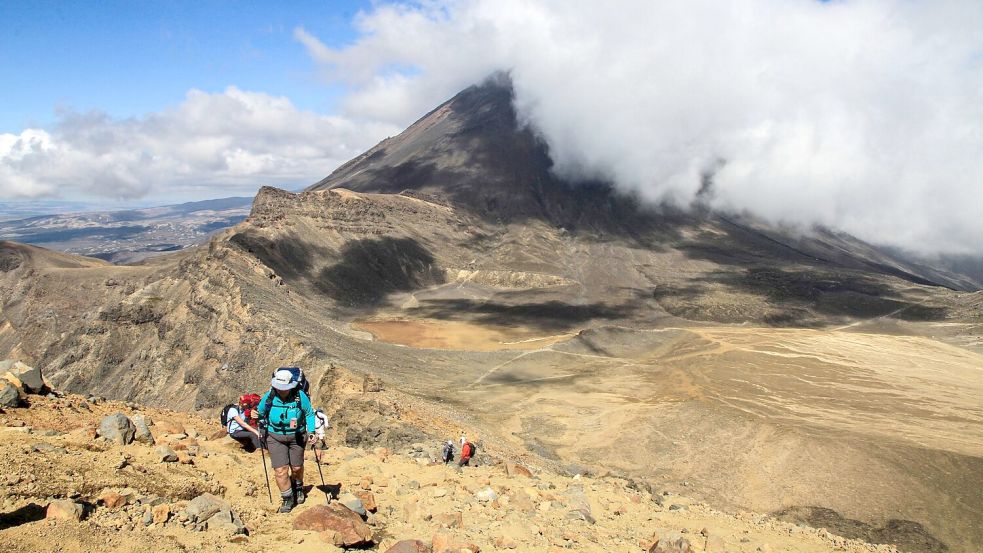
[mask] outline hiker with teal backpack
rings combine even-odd
[[[266,422],[266,444],[274,470],[276,483],[281,493],[282,503],[279,512],[284,513],[289,512],[296,506],[306,500],[303,484],[304,470],[304,455],[307,442],[315,437],[315,412],[306,391],[307,386],[301,370],[297,368],[281,368],[276,370],[271,381],[271,388],[262,398],[259,404],[258,411]]]

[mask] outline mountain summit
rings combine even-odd
[[[493,220],[503,221],[539,218],[564,227],[624,228],[632,224],[640,224],[636,204],[632,199],[617,195],[609,184],[600,182],[567,183],[554,175],[547,145],[530,128],[519,123],[513,103],[514,95],[511,82],[507,75],[497,74],[481,84],[467,88],[423,117],[397,136],[389,138],[337,169],[324,179],[309,187],[308,191],[344,188],[359,192],[421,195],[437,198]]]

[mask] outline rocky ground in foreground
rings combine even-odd
[[[244,549],[299,552],[361,549],[380,551],[528,551],[755,552],[896,551],[893,546],[867,544],[750,513],[725,514],[681,496],[641,488],[626,479],[560,476],[545,469],[488,458],[481,466],[460,468],[435,463],[432,458],[440,444],[418,443],[394,451],[380,447],[371,450],[332,445],[321,456],[325,488],[313,488],[307,503],[289,514],[277,514],[267,495],[260,452],[249,454],[224,435],[218,422],[188,414],[75,395],[24,395],[25,384],[20,387],[20,406],[4,408],[0,416],[0,551],[231,551]],[[308,451],[307,484],[320,484],[316,460]]]

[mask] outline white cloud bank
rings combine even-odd
[[[334,50],[300,27],[294,34],[330,77],[350,87],[339,114],[329,116],[298,110],[288,99],[230,88],[220,94],[192,90],[176,108],[121,121],[99,113],[64,113],[54,127],[0,135],[0,197],[210,197],[251,192],[260,185],[298,186],[314,182],[384,137],[395,133],[454,93],[500,69],[512,72],[519,112],[547,139],[559,173],[571,177],[601,176],[655,201],[693,202],[703,173],[717,166],[712,204],[723,209],[747,210],[774,221],[839,228],[873,242],[897,245],[924,252],[983,253],[983,6],[979,0],[747,0],[722,2],[715,0],[426,0],[405,4],[379,3],[357,18],[358,40]]]
[[[213,94],[192,90],[176,108],[134,119],[116,120],[102,113],[63,113],[52,130],[28,129],[18,134],[0,134],[0,197],[70,197],[132,199],[148,196],[178,200],[236,194],[252,194],[262,184],[296,187],[310,184],[397,129],[387,124],[365,123],[298,110],[288,99],[232,88]]]
[[[718,165],[711,202],[720,208],[750,211],[775,221],[833,226],[871,241],[931,252],[983,252],[983,3],[978,0],[744,0],[732,3],[709,0],[615,0],[607,2],[560,0],[468,0],[379,5],[358,19],[361,38],[347,47],[332,50],[302,28],[294,34],[329,74],[353,87],[343,106],[348,114],[403,126],[462,88],[499,69],[511,70],[519,110],[547,139],[559,173],[571,176],[603,176],[650,199],[690,204],[700,187],[701,174]]]

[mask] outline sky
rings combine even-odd
[[[686,206],[698,201],[803,230],[817,224],[843,230],[869,241],[926,253],[983,254],[983,3],[978,0],[661,0],[424,0],[408,2],[290,2],[283,7],[251,2],[0,2],[0,199],[52,197],[93,201],[192,199],[250,194],[263,184],[295,189],[311,184],[385,137],[391,136],[453,94],[498,70],[510,72],[520,117],[547,141],[558,174],[571,179],[603,178],[648,200]],[[708,175],[713,187],[700,190]]]

